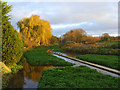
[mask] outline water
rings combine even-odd
[[[92,69],[95,69],[99,72],[104,74],[109,75],[116,77],[120,77],[118,74],[115,74],[108,71],[97,68],[83,63],[69,59],[55,54],[52,54],[55,56],[59,58],[65,59],[63,60],[76,64],[72,66],[74,67],[84,65],[82,66],[86,66]],[[61,54],[63,55],[69,55],[67,54],[59,52],[56,52]],[[69,56],[73,57],[71,56],[75,57],[75,54],[74,56],[69,54],[70,55]]]
[[[19,88],[23,89],[28,88],[36,88],[37,90],[38,83],[40,79],[40,78],[42,75],[42,71],[49,68],[52,68],[54,66],[32,66],[27,63],[24,64],[24,69],[16,73],[10,81],[8,85],[8,88]]]
[[[37,89],[38,84],[41,76],[42,76],[42,71],[49,68],[53,68],[53,66],[32,66],[25,62],[24,67],[23,65],[24,69],[22,70],[17,72],[13,77],[8,84],[8,88],[21,88],[23,90],[27,88],[32,88]],[[118,75],[104,70],[97,68],[93,67],[89,65],[84,64],[77,61],[76,61],[63,57],[53,54],[55,56],[59,58],[65,59],[63,60],[76,64],[72,66],[74,67],[83,65],[89,67],[93,69],[95,69],[99,72],[104,74],[113,76],[115,77],[120,77],[120,76],[118,76]],[[73,54],[68,53],[70,54],[61,53],[61,54],[70,56],[74,57],[77,55]]]

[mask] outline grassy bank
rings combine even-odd
[[[119,54],[120,50],[118,49],[110,49],[96,48],[91,49],[89,48],[90,49],[76,47],[71,47],[73,48],[65,48],[63,49],[67,52],[70,52],[82,54],[95,54],[108,55],[120,55],[120,52]]]
[[[45,47],[47,49],[52,49],[50,50],[55,49],[52,51],[59,52],[63,52],[63,49],[59,47],[61,46],[59,45],[53,45]]]
[[[43,74],[39,82],[38,88],[118,88],[119,84],[118,86],[118,78],[107,75],[103,75],[103,74],[97,72],[97,71],[84,66],[79,66],[81,67],[60,67],[56,68],[48,69],[44,71],[43,70]]]
[[[120,60],[119,60],[118,56],[108,55],[101,55],[91,54],[88,54],[84,55],[79,55],[75,57],[86,61],[87,61],[91,62],[102,65],[112,68],[120,70],[119,66],[120,64],[119,65]]]
[[[73,64],[66,61],[60,58],[58,58],[55,56],[54,56],[51,54],[45,51],[52,49],[55,49],[57,52],[58,48],[59,50],[61,49],[57,47],[59,46],[53,46],[55,45],[51,46],[45,47],[32,48],[31,50],[27,51],[24,53],[24,57],[26,58],[28,63],[34,66],[65,66],[69,65],[69,66],[73,65]]]
[[[116,44],[120,44],[120,41],[108,41],[104,42],[100,42],[97,44],[104,44],[111,45]]]
[[[120,55],[119,51],[120,53],[119,44],[120,46],[120,42],[100,42],[96,44],[78,44],[80,43],[65,45],[63,48],[64,50],[68,52],[71,52],[83,54],[96,54],[111,55]]]

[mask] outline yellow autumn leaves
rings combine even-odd
[[[29,18],[23,18],[22,20],[18,21],[18,23],[17,24],[20,29],[20,34],[21,32],[25,39],[26,38],[30,40],[30,41],[35,42],[40,45],[45,45],[49,44],[49,41],[52,36],[50,24],[49,22],[44,20],[40,19],[40,16],[36,15],[33,15]]]

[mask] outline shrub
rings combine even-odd
[[[23,43],[22,39],[19,38],[18,33],[13,27],[10,23],[9,20],[9,16],[7,15],[11,10],[11,6],[8,6],[6,2],[3,2],[2,5],[2,12],[3,10],[2,15],[2,59],[4,63],[8,65],[9,64],[13,64],[17,63],[20,59],[23,53],[22,50],[23,52]]]
[[[17,63],[20,59],[22,55],[23,45],[23,43],[21,39],[19,39],[17,31],[9,24],[7,24],[4,28],[3,26],[3,30],[2,45],[3,45],[2,48],[2,57],[3,61],[7,64],[12,64]]]

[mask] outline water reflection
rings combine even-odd
[[[24,80],[24,76],[22,71],[20,71],[13,75],[13,79],[12,77],[10,81],[8,84],[8,88],[22,88],[25,83]]]
[[[12,77],[8,85],[8,88],[22,88],[20,89],[25,88],[37,88],[38,82],[39,81],[42,74],[42,71],[49,68],[52,68],[54,66],[32,66],[27,63],[24,64],[24,69],[23,70],[16,73],[13,77],[13,79]]]
[[[42,71],[49,68],[52,68],[54,66],[32,66],[27,63],[24,65],[24,72],[23,70],[24,76],[25,77],[29,80],[31,79],[35,82],[38,82],[36,81],[40,80],[41,74],[42,76]]]

